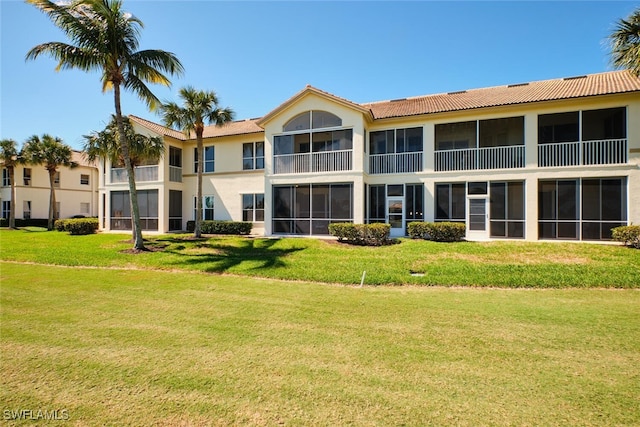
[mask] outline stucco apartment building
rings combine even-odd
[[[98,170],[96,166],[86,161],[82,153],[73,150],[72,159],[78,166],[72,169],[68,167],[59,167],[54,183],[59,218],[69,218],[75,216],[84,216],[89,217],[98,215]],[[49,209],[50,187],[48,171],[41,165],[17,165],[14,170],[14,175],[16,190],[15,219],[48,219]],[[11,196],[11,185],[8,170],[2,167],[2,180],[0,187],[1,217],[9,219],[9,215]]]
[[[220,127],[207,127],[204,134],[204,218],[254,222],[254,233],[268,235],[326,235],[331,222],[390,223],[392,236],[403,236],[410,221],[458,221],[467,224],[467,239],[584,240],[607,240],[612,227],[640,222],[640,80],[625,71],[620,71],[360,104],[308,86],[261,118],[236,121]],[[159,164],[137,167],[136,174],[143,227],[148,233],[184,230],[188,220],[194,220],[196,191],[195,138],[139,117],[130,117],[138,133],[162,136],[168,149]],[[131,227],[125,171],[104,162],[99,163],[99,218],[102,231],[125,230]]]

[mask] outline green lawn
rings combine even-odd
[[[147,245],[163,250],[135,255],[120,252],[131,247],[126,235],[102,234],[86,236],[71,236],[62,233],[0,230],[2,248],[0,259],[8,261],[31,262],[73,266],[78,265],[197,271],[279,279],[315,281],[329,283],[359,284],[365,270],[367,285],[393,284],[500,287],[597,287],[640,288],[640,251],[616,245],[561,243],[500,242],[479,243],[441,243],[404,239],[398,244],[381,247],[357,247],[324,240],[292,238],[278,239],[223,237],[194,241],[185,235],[174,235],[151,238]]]
[[[309,239],[253,239],[219,238],[194,242],[182,236],[163,236],[149,241],[149,245],[164,250],[134,255],[121,252],[131,246],[123,235],[69,236],[55,232],[1,230],[0,235],[0,417],[9,425],[49,424],[42,420],[12,420],[15,414],[33,418],[40,411],[57,411],[69,420],[55,421],[53,425],[416,425],[594,425],[640,425],[640,289],[603,289],[596,286],[638,287],[638,252],[613,245],[493,243],[438,244],[408,240],[383,248],[362,248]],[[469,284],[475,287],[369,286],[373,283],[406,284]],[[507,289],[489,285],[551,287],[563,289]],[[362,269],[367,269],[367,286],[358,287]],[[426,277],[410,277],[409,270],[426,272]],[[581,281],[571,281],[571,272],[581,275]],[[304,281],[305,276],[332,284]]]
[[[86,269],[2,263],[0,398],[3,410],[66,410],[72,424],[87,425],[533,425],[639,425],[640,419],[638,385],[640,381],[640,292],[636,290],[574,289],[553,290],[463,289],[412,287],[351,287],[191,273],[116,269]]]

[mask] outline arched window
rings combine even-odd
[[[317,110],[309,111],[300,114],[288,121],[283,127],[283,132],[290,132],[314,129],[326,128],[342,126],[342,122],[341,118],[329,112]]]

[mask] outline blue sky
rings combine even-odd
[[[618,19],[627,17],[640,3],[636,1],[580,1],[490,2],[481,1],[343,2],[154,1],[124,0],[124,8],[144,21],[140,49],[163,49],[176,53],[187,71],[181,78],[172,78],[172,88],[150,86],[161,100],[177,101],[177,90],[186,85],[217,92],[222,106],[234,108],[237,120],[263,116],[309,84],[358,103],[602,72],[611,70],[606,40]],[[102,129],[114,110],[112,92],[102,93],[98,74],[89,74],[74,70],[55,72],[56,63],[45,56],[25,63],[25,53],[35,45],[49,41],[67,41],[47,17],[32,6],[19,1],[0,0],[1,51],[0,74],[0,138],[11,138],[21,143],[31,135],[52,134],[78,150],[82,145],[82,135]],[[161,123],[160,118],[134,97],[126,95],[122,102],[123,112]]]

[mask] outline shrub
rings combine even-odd
[[[416,239],[428,239],[429,234],[428,233],[429,229],[428,225],[431,223],[421,222],[410,222],[407,227],[409,237]]]
[[[465,236],[466,229],[465,225],[461,223],[445,222],[412,222],[408,224],[408,233],[411,238],[418,239],[423,239],[441,242],[447,242],[462,241]]]
[[[7,223],[9,222],[7,218],[0,218],[0,227],[8,227],[9,224]]]
[[[57,220],[54,224],[55,230],[60,231],[65,231],[72,235],[86,235],[95,233],[98,230],[99,222],[97,218],[78,218],[76,219],[65,219]]]
[[[338,238],[338,241],[345,241],[352,244],[371,246],[379,246],[390,243],[389,234],[390,236],[390,225],[378,223],[374,224],[333,223],[329,225],[329,233]]]
[[[202,222],[201,231],[204,234],[242,235],[247,235],[251,232],[253,224],[250,222],[222,221],[218,220],[206,220]],[[187,231],[192,233],[195,229],[195,221],[187,221]]]
[[[612,229],[612,236],[613,240],[617,241],[622,242],[627,246],[635,248],[640,249],[640,225],[631,225],[629,226],[623,226],[617,227]]]
[[[428,233],[430,240],[441,242],[449,242],[462,241],[465,236],[466,228],[465,224],[450,222],[436,222],[434,223],[428,223]]]

